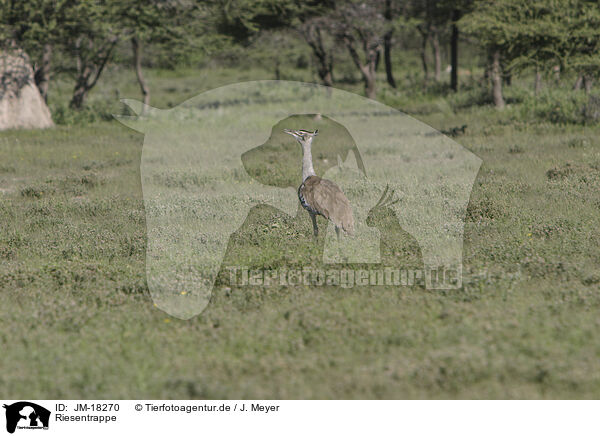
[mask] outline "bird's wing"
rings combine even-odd
[[[311,176],[304,182],[304,195],[309,205],[326,218],[331,220],[336,226],[341,228],[348,233],[352,233],[354,229],[354,220],[351,206],[347,198],[339,187],[333,182],[329,180],[320,178],[316,176]]]

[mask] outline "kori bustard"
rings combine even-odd
[[[302,169],[302,182],[298,190],[298,196],[301,204],[308,212],[312,220],[314,236],[318,237],[317,215],[323,216],[334,224],[338,240],[340,236],[340,229],[352,236],[354,229],[354,220],[351,206],[347,198],[339,187],[332,181],[318,177],[315,172],[313,166],[311,149],[313,140],[318,135],[318,129],[313,132],[305,130],[295,130],[285,129],[284,132],[293,136],[302,147],[303,154]]]

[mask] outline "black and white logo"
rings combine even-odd
[[[16,429],[48,429],[50,416],[51,412],[43,407],[31,402],[22,401],[7,405],[2,405],[6,410],[6,430],[10,433],[14,433]]]

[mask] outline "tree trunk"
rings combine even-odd
[[[380,49],[380,46],[372,46],[367,49],[365,48],[366,63],[362,65],[360,57],[356,49],[354,39],[348,35],[344,35],[343,39],[346,46],[354,63],[361,73],[363,78],[365,89],[365,94],[367,98],[375,99],[376,95],[376,65],[377,53]],[[366,47],[368,43],[364,42],[363,46]]]
[[[281,78],[280,62],[279,59],[276,59],[275,62],[274,75],[275,73],[275,80],[280,80]]]
[[[430,37],[429,33],[422,33],[422,40],[420,54],[423,69],[424,77],[424,82],[428,82],[429,78],[429,74],[426,54],[428,42],[430,38]]]
[[[396,88],[396,84],[395,80],[393,76],[391,54],[392,42],[393,30],[390,26],[390,29],[384,35],[383,42],[384,56],[384,60],[386,72],[386,78],[388,83],[392,88]],[[384,16],[388,23],[391,23],[393,17],[392,8],[392,0],[385,0],[385,9]]]
[[[558,84],[560,81],[560,65],[555,65],[552,70],[553,70],[555,78],[555,80]]]
[[[324,74],[320,75],[322,81],[325,86],[332,87],[333,85],[333,78],[332,73],[330,69],[326,70],[328,71],[324,71]]]
[[[441,80],[441,54],[439,40],[439,36],[437,31],[434,31],[432,35],[431,40],[433,50],[435,69],[435,81],[438,82]]]
[[[87,77],[85,80],[81,78],[77,80],[69,106],[72,109],[76,109],[78,110],[82,108],[85,102],[87,96],[88,90],[86,85]]]
[[[375,64],[374,61],[372,67],[369,67],[369,73],[365,75],[364,79],[365,85],[365,94],[367,98],[374,99],[376,98],[376,85],[375,87],[376,79]]]
[[[369,50],[367,58],[367,63],[362,69],[364,78],[365,86],[365,94],[367,98],[374,99],[376,98],[376,73],[377,53],[379,52],[378,48],[373,50]]]
[[[80,37],[76,40],[74,48],[76,60],[77,72],[76,82],[72,98],[69,105],[72,109],[81,109],[85,102],[88,93],[96,84],[99,78],[112,54],[114,48],[118,41],[118,37],[114,36],[103,42],[100,48],[96,48],[94,41],[87,39],[87,51],[85,56],[81,48],[84,38]]]
[[[450,40],[451,48],[451,79],[450,81],[451,89],[456,92],[458,89],[458,48],[459,32],[457,22],[460,18],[460,12],[458,9],[454,9],[452,15],[452,21],[451,42]]]
[[[581,89],[582,88],[583,80],[583,75],[579,74],[574,84],[573,89],[574,90],[576,91]]]
[[[391,56],[392,35],[392,31],[388,31],[384,36],[384,60],[386,72],[386,78],[388,83],[392,88],[396,88],[396,84],[395,80],[393,76],[393,72]]]
[[[496,108],[501,109],[505,106],[505,104],[502,93],[502,78],[500,60],[500,53],[497,49],[493,52],[492,73],[492,81],[493,87],[492,91],[493,95],[493,100]]]
[[[536,70],[535,80],[534,89],[535,95],[539,94],[539,93],[541,90],[542,75],[540,71],[538,70]]]
[[[312,49],[315,58],[317,62],[317,71],[323,85],[330,87],[333,86],[333,55],[327,51],[321,34],[321,28],[316,24],[306,22],[300,30],[306,41]]]
[[[583,77],[583,83],[586,94],[590,94],[592,87],[593,81],[592,77],[588,74],[584,74]]]
[[[41,60],[41,65],[37,67],[34,73],[34,77],[36,85],[38,88],[43,99],[47,104],[48,87],[49,89],[50,72],[52,53],[52,44],[46,43],[43,47],[42,59]]]
[[[144,105],[140,115],[144,115],[147,107],[150,103],[150,91],[145,80],[143,76],[142,65],[142,44],[139,37],[135,36],[131,39],[134,61],[134,66],[136,74],[136,77],[138,81],[143,98]]]
[[[333,76],[332,69],[333,69],[331,60],[317,58],[318,64],[318,74],[324,86],[333,87]]]

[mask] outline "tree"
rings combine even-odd
[[[302,19],[298,29],[311,49],[317,64],[317,70],[320,80],[326,86],[333,86],[333,66],[334,62],[333,49],[333,43],[326,41],[328,36],[327,31],[328,24],[326,18],[319,16]]]
[[[475,5],[473,12],[464,18],[461,23],[467,31],[477,36],[481,45],[488,50],[493,60],[492,70],[493,96],[501,95],[501,84],[496,79],[495,75],[501,73],[495,65],[496,58],[501,57],[507,71],[517,71],[532,67],[536,70],[536,92],[540,87],[541,71],[552,69],[557,72],[571,69],[582,75],[591,75],[600,65],[596,55],[600,45],[600,13],[596,2],[581,0],[535,0],[528,2],[520,2],[516,0],[479,0]],[[497,105],[502,105],[498,99]]]
[[[305,49],[301,36],[295,32],[281,30],[274,30],[262,31],[257,39],[250,45],[244,48],[243,52],[244,56],[252,59],[254,63],[258,64],[264,67],[270,66],[273,70],[273,74],[276,80],[281,80],[283,76],[281,68],[294,62],[301,64],[307,65],[307,60],[305,56]]]
[[[89,92],[97,83],[103,71],[111,57],[120,38],[122,30],[117,19],[119,9],[117,0],[100,0],[92,2],[84,0],[72,0],[66,11],[67,20],[64,27],[65,37],[63,43],[65,47],[75,58],[75,85],[69,106],[74,109],[82,108]]]
[[[220,34],[230,36],[236,43],[247,43],[257,36],[261,30],[274,30],[289,26],[303,8],[302,3],[290,0],[214,0],[213,7],[215,30]]]
[[[564,50],[567,54],[565,63],[577,73],[578,78],[588,94],[591,91],[593,79],[600,67],[600,60],[598,57],[598,51],[600,51],[600,8],[596,1],[584,0],[580,0],[575,6],[567,23],[568,27],[567,32],[569,37],[564,39],[564,44],[568,46]]]
[[[459,8],[454,8],[452,12],[451,38],[450,42],[451,60],[451,75],[450,86],[455,93],[458,89],[458,51],[459,33],[458,22],[461,17],[461,12]]]
[[[333,71],[335,44],[335,40],[331,36],[334,32],[334,27],[331,20],[332,13],[335,9],[335,0],[329,0],[319,1],[312,0],[306,1],[296,0],[292,0],[296,8],[294,13],[297,18],[297,23],[295,19],[295,28],[299,31],[311,49],[317,65],[317,72],[322,83],[326,86],[333,86]]]
[[[423,70],[424,78],[426,83],[429,79],[429,73],[427,59],[427,46],[430,40],[431,36],[429,27],[425,23],[421,23],[416,27],[421,36],[420,57]]]
[[[330,16],[335,34],[345,45],[355,66],[359,69],[364,82],[365,94],[368,98],[376,98],[376,66],[378,55],[382,48],[383,36],[388,28],[384,19],[380,1],[367,2],[359,0],[347,0],[336,5],[336,9]],[[358,51],[362,51],[362,56]]]
[[[0,34],[5,41],[12,41],[33,60],[34,68],[34,79],[41,95],[47,101],[51,72],[52,55],[55,47],[64,36],[63,31],[63,26],[66,18],[65,13],[69,0],[32,0],[28,1],[0,0],[0,13],[2,17]]]
[[[502,73],[500,59],[500,50],[498,47],[494,47],[491,54],[492,60],[491,68],[492,90],[492,94],[494,103],[497,108],[500,109],[504,108],[505,104],[502,92]]]
[[[204,29],[199,12],[206,10],[201,3],[187,0],[122,0],[116,4],[116,13],[122,37],[129,40],[131,44],[134,71],[142,94],[144,105],[142,109],[143,114],[150,103],[150,89],[144,77],[142,67],[143,61],[144,45],[153,44],[169,46],[180,45],[188,46],[192,44],[191,38],[197,34],[197,30]],[[198,19],[195,28],[190,27],[194,19]]]
[[[445,25],[450,24],[450,64],[451,68],[450,75],[450,87],[455,93],[458,89],[459,55],[459,46],[460,32],[459,23],[460,19],[471,11],[475,0],[439,0],[434,2],[435,6],[434,8],[436,21]]]
[[[423,68],[425,80],[429,80],[429,74],[427,62],[427,46],[431,45],[434,61],[434,77],[436,81],[441,81],[441,57],[440,36],[442,32],[447,26],[451,19],[453,10],[449,10],[447,4],[438,0],[415,0],[411,2],[411,8],[410,13],[416,25],[417,30],[421,36],[421,60]]]
[[[396,12],[394,7],[396,2],[389,0],[385,0],[384,7],[384,17],[387,22],[387,26],[388,28],[384,35],[383,42],[384,59],[387,83],[393,88],[396,88],[396,83],[393,74],[392,61],[391,57],[392,41],[394,29],[394,17]]]
[[[514,44],[519,40],[511,27],[518,24],[511,20],[512,15],[518,15],[518,8],[523,8],[513,0],[500,0],[496,2],[488,0],[480,0],[475,3],[474,10],[461,20],[461,24],[467,32],[476,36],[481,45],[488,52],[488,73],[492,86],[492,96],[495,106],[500,109],[505,106],[502,90],[502,59],[506,65],[510,63],[510,53],[516,53]]]
[[[327,86],[333,86],[334,45],[330,39],[331,27],[331,22],[328,15],[335,6],[334,0],[217,0],[217,30],[220,34],[230,36],[235,43],[247,44],[257,38],[261,32],[276,38],[281,37],[279,30],[295,29],[303,38],[310,47],[316,62],[318,75],[322,83]]]
[[[543,40],[548,36],[547,31],[539,27],[544,23],[541,19],[547,15],[548,8],[542,6],[540,0],[527,3],[518,2],[514,0],[480,0],[475,3],[473,11],[461,20],[461,24],[467,32],[477,37],[480,44],[488,52],[489,66],[489,73],[492,85],[492,94],[495,105],[499,108],[504,107],[504,100],[502,94],[502,63],[508,68],[524,67],[532,64],[538,67],[554,57],[549,45]]]

